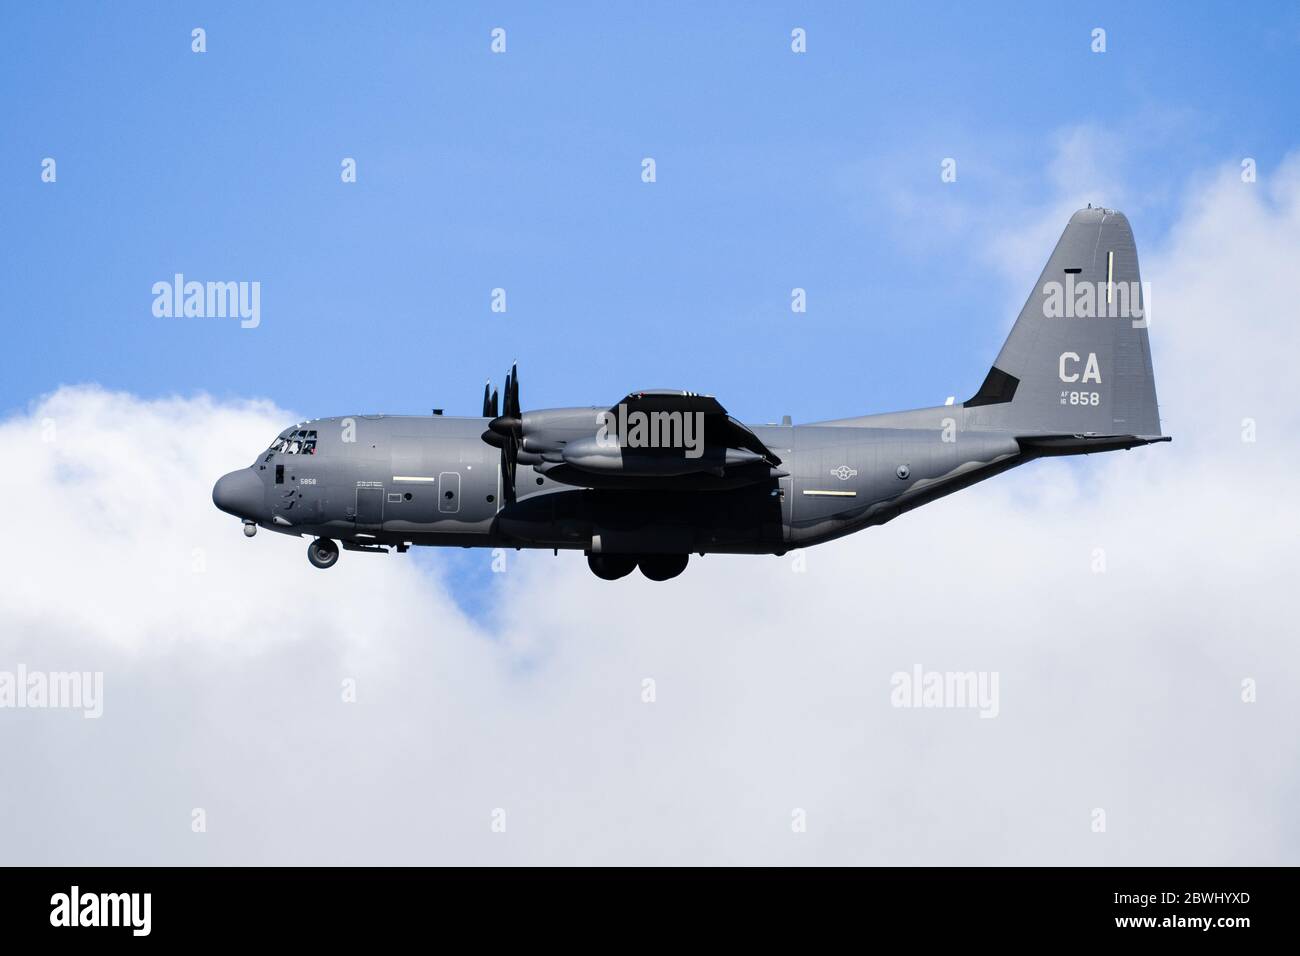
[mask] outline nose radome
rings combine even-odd
[[[238,517],[256,519],[264,507],[264,489],[261,481],[251,469],[243,469],[225,475],[218,480],[213,489],[212,495],[214,504],[221,510]]]

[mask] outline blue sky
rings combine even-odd
[[[380,5],[207,4],[7,4],[0,33],[0,193],[4,344],[0,410],[13,412],[63,383],[94,382],[148,396],[205,391],[220,397],[264,397],[309,416],[369,411],[474,413],[484,380],[521,361],[524,407],[612,402],[635,387],[679,387],[713,393],[742,420],[808,420],[959,400],[977,388],[1049,247],[1002,270],[989,262],[997,239],[1055,196],[1122,180],[1141,247],[1160,241],[1194,172],[1252,155],[1264,174],[1294,144],[1295,94],[1300,84],[1300,7],[1258,4],[1245,11],[1205,4],[1005,5],[995,13],[956,3],[909,10],[853,4],[455,5]],[[154,318],[151,285],[179,271],[191,279],[261,281],[262,326],[243,331],[234,320]],[[1058,167],[1063,130],[1099,130],[1110,175]],[[807,288],[808,313],[790,312],[790,289]],[[358,183],[340,183],[342,157],[357,159]],[[790,52],[791,28],[807,29],[808,53]],[[958,182],[940,183],[942,158],[958,159]],[[507,53],[491,54],[489,31],[507,29]],[[1092,27],[1107,29],[1107,53],[1089,51]],[[492,288],[507,289],[507,314],[489,311]],[[190,30],[206,28],[208,53],[191,53]],[[41,159],[57,159],[57,183],[40,182]],[[658,182],[641,182],[641,159],[656,159]]]

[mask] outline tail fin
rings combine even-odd
[[[1155,440],[1161,433],[1146,321],[1146,300],[1141,286],[1135,242],[1126,216],[1114,210],[1089,207],[1074,213],[979,392],[965,404],[967,424],[1013,430],[1019,436],[1132,436]]]

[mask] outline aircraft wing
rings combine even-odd
[[[607,487],[627,480],[655,479],[661,487],[671,487],[699,475],[732,479],[744,476],[752,480],[767,479],[782,462],[749,428],[732,418],[715,397],[678,390],[634,391],[600,414],[600,425],[554,445],[544,440],[528,441],[528,422],[525,418],[525,448],[539,448],[538,469],[565,481],[585,475],[598,476]]]
[[[649,429],[659,428],[660,433],[665,420],[662,416],[680,415],[685,429],[687,415],[692,416],[695,432],[702,431],[705,447],[716,449],[732,449],[752,452],[772,466],[779,466],[782,460],[773,452],[746,426],[730,416],[716,398],[687,391],[661,390],[634,391],[608,411],[611,418],[623,421],[623,409],[629,422],[628,446],[634,434],[633,412],[643,415]],[[666,419],[670,429],[675,427],[675,418]]]

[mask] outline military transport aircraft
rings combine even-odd
[[[799,425],[742,425],[710,396],[671,390],[634,391],[616,405],[522,411],[517,366],[505,378],[503,409],[487,386],[480,417],[360,415],[307,421],[284,430],[251,466],[220,477],[212,492],[215,506],[242,519],[248,537],[259,528],[312,538],[307,557],[318,568],[332,567],[343,549],[367,552],[405,551],[412,545],[583,550],[594,574],[611,581],[638,569],[656,582],[681,574],[691,553],[784,553],[859,531],[1039,457],[1125,449],[1170,439],[1161,434],[1135,244],[1127,218],[1114,210],[1089,207],[1074,214],[980,389],[965,403]]]

